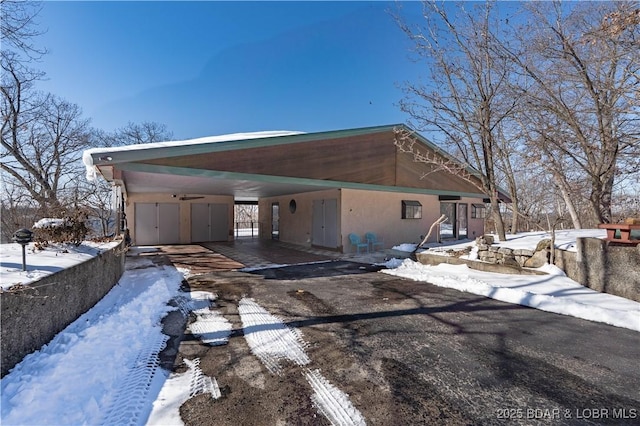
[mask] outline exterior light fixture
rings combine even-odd
[[[26,271],[26,253],[25,251],[26,245],[32,241],[33,236],[33,232],[25,228],[23,228],[16,231],[13,236],[13,241],[21,245],[22,249],[23,271]]]

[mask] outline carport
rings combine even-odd
[[[301,246],[326,248],[342,252],[351,251],[348,234],[376,232],[387,247],[414,240],[439,216],[444,202],[461,214],[455,218],[454,231],[444,236],[451,238],[471,238],[484,232],[483,217],[468,214],[470,205],[481,205],[486,197],[468,179],[477,179],[477,171],[467,170],[464,177],[415,161],[414,155],[399,150],[395,140],[398,131],[411,132],[404,124],[314,133],[280,131],[233,134],[181,141],[93,149],[85,151],[83,158],[90,175],[99,174],[113,184],[121,229],[128,229],[134,245],[184,244],[233,240],[234,204],[250,202],[259,205],[259,239],[276,239]],[[458,161],[416,133],[411,133],[420,149],[446,161]],[[405,211],[407,205],[418,206],[408,216]]]

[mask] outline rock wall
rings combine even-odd
[[[525,249],[514,249],[493,245],[493,238],[488,235],[477,238],[476,243],[478,250],[478,257],[480,261],[509,266],[518,267],[537,268],[542,266],[549,261],[549,249],[551,242],[550,240],[542,240],[537,246],[535,250]]]
[[[640,245],[636,246],[624,244],[611,243],[599,238],[577,238],[577,251],[573,252],[556,249],[554,253],[554,264],[564,271],[569,278],[589,288],[640,302]],[[494,244],[493,239],[490,235],[477,238],[476,243],[478,250],[478,259],[489,264],[507,267],[503,273],[512,273],[519,270],[521,274],[527,270],[521,268],[538,268],[549,262],[551,241],[547,239],[540,241],[534,250],[505,248]],[[426,264],[449,263],[475,263],[471,261],[461,262],[439,259],[448,257],[425,253],[422,257],[418,257],[419,261]],[[475,269],[490,270],[486,267],[475,267]]]
[[[604,240],[596,238],[577,238],[577,252],[569,252],[557,250],[555,264],[562,269],[572,279],[591,289],[623,297],[640,302],[640,245],[636,246],[624,244],[610,243]]]
[[[1,336],[0,347],[1,376],[3,376],[28,354],[40,348],[104,297],[119,280],[124,271],[125,255],[125,245],[124,241],[116,247],[80,264],[45,277],[31,284],[0,293],[0,332]]]

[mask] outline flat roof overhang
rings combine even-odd
[[[229,195],[238,198],[260,198],[340,188],[435,195],[445,194],[458,196],[483,198],[484,194],[476,193],[466,193],[438,190],[365,184],[359,183],[266,175],[251,174],[177,167],[152,165],[141,163],[123,163],[117,165],[117,169],[126,187],[126,192],[130,194],[141,193],[189,194],[210,195]]]

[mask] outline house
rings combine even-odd
[[[135,245],[179,244],[234,240],[234,203],[257,203],[259,207],[259,237],[347,252],[353,250],[348,237],[351,232],[362,236],[367,232],[376,232],[387,248],[403,242],[417,242],[443,212],[448,218],[431,240],[473,238],[484,233],[485,194],[459,174],[415,161],[413,154],[401,150],[396,140],[399,130],[409,135],[422,152],[457,163],[461,170],[476,180],[477,174],[403,124],[312,133],[286,132],[262,132],[219,136],[199,139],[117,147],[90,149],[83,154],[89,172],[98,172],[116,188],[118,209]]]

